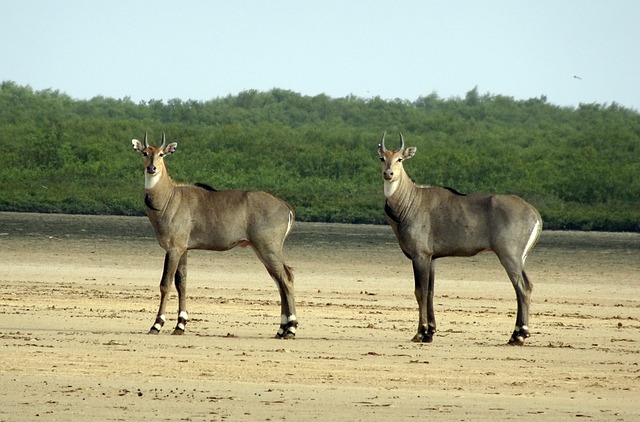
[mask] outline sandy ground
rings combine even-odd
[[[279,301],[276,287],[249,248],[220,253],[194,251],[190,253],[188,304],[190,319],[185,337],[169,335],[176,322],[177,298],[172,294],[166,328],[157,336],[146,335],[157,312],[163,255],[146,218],[78,216],[0,213],[0,420],[110,420],[261,421],[292,420],[407,420],[431,418],[438,420],[579,420],[640,421],[640,234],[545,232],[528,260],[527,271],[535,284],[530,327],[532,335],[523,348],[505,345],[515,323],[515,294],[503,270],[492,253],[464,259],[444,259],[437,262],[436,309],[439,330],[431,344],[411,343],[418,322],[410,263],[400,252],[389,227],[299,223],[287,243],[288,263],[295,268],[299,325],[297,339],[288,341],[272,339],[279,325]]]

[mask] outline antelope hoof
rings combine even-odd
[[[179,329],[181,328],[176,327],[172,333],[172,335],[184,335],[184,329]]]
[[[508,345],[517,346],[523,346],[524,344],[524,338],[520,336],[516,336],[514,335],[509,339],[508,344]]]
[[[418,333],[412,338],[411,342],[424,343],[431,343],[433,340],[433,335],[429,333],[426,334]]]
[[[275,338],[280,339],[295,339],[296,331],[298,324],[297,317],[293,314],[288,316],[285,314],[281,314],[281,323],[279,329],[276,334]]]
[[[275,338],[288,340],[289,339],[295,339],[297,325],[298,325],[297,321],[293,320],[284,325],[280,325],[280,327],[276,334]]]
[[[163,326],[165,322],[165,316],[163,315],[158,315],[154,324],[149,331],[148,334],[159,334],[160,330]]]
[[[525,344],[524,343],[525,339],[529,337],[530,335],[527,329],[525,328],[520,328],[522,329],[514,330],[514,331],[511,337],[508,342],[509,345],[517,346],[521,346]]]
[[[416,334],[411,340],[412,342],[417,343],[431,343],[433,340],[433,335],[434,331],[429,330],[425,332],[424,330],[419,330]]]
[[[295,329],[297,327],[282,327],[281,325],[281,327],[276,334],[275,338],[280,339],[288,340],[292,340],[295,339],[295,334],[296,336]]]
[[[274,338],[278,339],[289,340],[294,340],[295,338],[295,333],[288,332],[281,334],[279,330]]]

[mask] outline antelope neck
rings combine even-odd
[[[164,208],[169,200],[173,190],[172,188],[173,182],[165,172],[159,172],[151,176],[145,172],[145,205],[152,210],[158,211]]]
[[[412,199],[415,195],[411,193],[415,185],[404,172],[395,180],[391,182],[385,181],[384,184],[384,190],[386,202],[385,207],[389,208],[397,218],[404,215],[409,207]]]

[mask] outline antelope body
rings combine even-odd
[[[412,262],[415,284],[415,294],[419,310],[418,330],[412,340],[418,342],[431,342],[436,331],[436,324],[433,303],[435,277],[434,261],[439,257],[472,256],[484,251],[493,251],[506,271],[515,289],[517,300],[517,312],[515,328],[509,340],[509,344],[521,346],[529,335],[528,325],[530,299],[532,284],[523,269],[526,257],[535,244],[542,230],[542,219],[535,208],[517,196],[481,194],[462,195],[450,189],[416,185],[403,169],[403,161],[414,156],[416,147],[404,148],[404,137],[400,133],[401,147],[397,150],[387,150],[384,144],[384,134],[378,147],[384,184],[386,218],[396,234],[401,250]]]
[[[178,322],[173,334],[183,335],[188,318],[186,306],[187,256],[189,249],[225,251],[238,246],[251,246],[278,286],[281,299],[281,323],[276,338],[294,338],[298,323],[296,318],[293,285],[294,280],[291,268],[284,263],[283,244],[295,221],[294,211],[286,202],[264,192],[232,190],[226,191],[217,191],[204,184],[188,185],[176,184],[170,177],[164,164],[164,157],[176,151],[177,143],[166,144],[164,132],[161,147],[149,146],[145,132],[144,144],[136,139],[132,140],[133,148],[144,156],[145,179],[145,202],[147,215],[154,229],[160,246],[166,251],[160,287],[161,297],[156,320],[148,333],[157,335],[166,320],[165,309],[171,282],[174,278],[179,300]]]

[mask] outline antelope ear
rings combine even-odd
[[[413,157],[417,150],[417,148],[415,147],[409,147],[408,149],[407,147],[403,154],[403,158],[406,159]]]
[[[379,144],[377,150],[378,153],[380,157],[383,157],[384,153],[384,152],[383,148],[381,144]]]
[[[168,155],[174,153],[177,149],[177,144],[178,143],[174,142],[166,146],[164,149],[165,154]]]
[[[134,150],[139,152],[142,153],[144,148],[143,148],[142,144],[139,140],[135,139],[132,139],[132,145]]]

